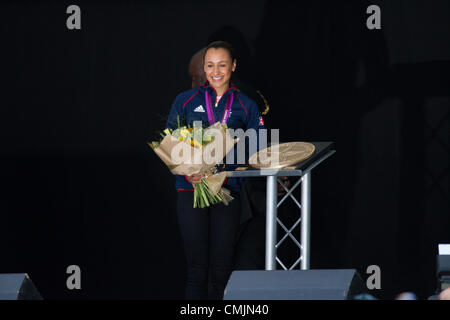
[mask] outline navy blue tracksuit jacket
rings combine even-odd
[[[179,116],[182,125],[187,125],[192,127],[194,121],[201,121],[204,125],[209,126],[205,97],[205,90],[209,90],[212,103],[212,107],[214,112],[215,122],[221,121],[224,111],[227,99],[230,94],[234,94],[232,107],[231,108],[231,113],[227,122],[228,128],[246,130],[250,128],[257,130],[264,127],[263,121],[256,103],[236,88],[232,81],[228,90],[224,94],[215,108],[216,94],[215,89],[206,82],[202,87],[191,89],[181,93],[177,96],[172,106],[166,126],[173,129],[177,128],[177,116]],[[193,190],[193,186],[187,180],[184,176],[175,175],[176,179],[176,191]],[[241,178],[228,178],[225,184],[226,188],[237,192],[240,190]],[[224,171],[232,170],[239,165],[235,164],[230,164],[226,165]],[[237,145],[235,145],[235,157],[237,154]],[[248,151],[248,140],[245,147]]]

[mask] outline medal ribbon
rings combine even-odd
[[[212,125],[215,123],[215,119],[211,101],[210,95],[208,90],[206,88],[205,93],[205,98],[207,110],[208,120],[210,125]],[[233,96],[234,96],[233,92],[231,92],[228,97],[227,99],[225,108],[221,123],[227,123],[230,114],[233,101]]]

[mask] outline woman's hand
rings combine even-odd
[[[197,183],[198,184],[202,182],[202,177],[205,175],[201,174],[194,174],[190,176],[186,176],[186,179],[195,187]]]

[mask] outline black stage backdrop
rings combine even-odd
[[[343,1],[229,1],[126,1],[118,2],[74,1],[18,1],[1,3],[0,180],[1,190],[0,273],[28,272],[45,299],[183,299],[185,262],[175,214],[175,194],[172,175],[146,144],[163,127],[172,102],[178,93],[189,88],[188,63],[192,54],[206,44],[212,33],[224,27],[240,39],[240,77],[256,86],[268,98],[271,108],[268,120],[272,128],[281,128],[281,141],[335,141],[337,153],[313,173],[311,268],[356,268],[367,279],[366,268],[370,265],[381,266],[381,289],[372,293],[379,298],[390,299],[402,291],[414,291],[421,299],[430,296],[435,290],[435,257],[438,243],[450,242],[448,151],[449,145],[450,6],[448,0]],[[81,267],[83,289],[69,291],[66,286],[66,267],[73,264]],[[366,9],[371,4],[380,5],[382,15],[382,30],[368,30]],[[68,30],[66,9],[71,3],[81,7],[81,30]],[[287,216],[294,207],[287,206],[279,212]]]

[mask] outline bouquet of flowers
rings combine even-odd
[[[148,143],[173,174],[188,176],[195,174],[203,174],[202,182],[196,185],[194,191],[193,208],[200,208],[208,207],[217,203],[222,202],[226,205],[233,199],[228,190],[222,187],[227,175],[227,172],[218,172],[217,167],[221,164],[223,159],[238,140],[231,137],[226,125],[218,122],[209,127],[204,128],[200,125],[196,126],[195,121],[193,127],[181,126],[178,117],[177,128],[173,129],[167,128],[161,133],[162,140]]]

